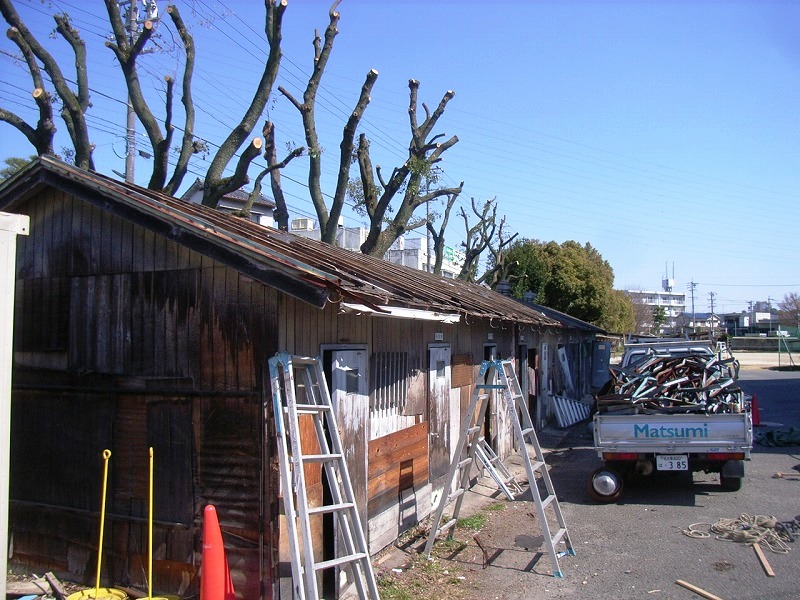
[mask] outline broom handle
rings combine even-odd
[[[148,531],[148,600],[152,600],[152,592],[153,542],[153,448],[149,447],[149,488]]]
[[[95,598],[99,597],[102,558],[103,538],[104,531],[105,513],[109,460],[111,456],[111,450],[105,449],[102,454],[104,461],[103,481],[102,488],[101,511],[100,529],[98,547],[97,571],[96,580]]]

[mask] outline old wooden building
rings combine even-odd
[[[492,357],[514,359],[532,404],[551,389],[557,344],[569,329],[532,307],[482,287],[434,276],[302,238],[79,169],[50,158],[38,159],[0,187],[0,210],[30,216],[30,235],[18,240],[12,402],[10,532],[15,560],[89,579],[96,561],[103,449],[111,449],[104,578],[118,584],[143,580],[141,555],[146,553],[148,446],[155,450],[156,585],[169,588],[199,567],[202,511],[207,503],[217,506],[238,598],[276,598],[286,558],[281,548],[280,503],[266,360],[278,352],[322,357],[336,406],[360,509],[368,524],[369,547],[374,552],[393,542],[401,531],[428,516],[441,490],[461,420],[482,360]],[[486,434],[501,456],[512,452],[512,433],[502,407],[488,411]]]

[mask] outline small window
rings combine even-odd
[[[445,374],[446,362],[443,360],[437,360],[436,365],[436,377],[440,379],[445,377],[446,373]]]
[[[345,371],[345,383],[346,393],[351,394],[357,394],[359,391],[359,369],[349,369]]]
[[[371,410],[376,411],[390,411],[394,413],[401,413],[405,407],[408,395],[410,371],[408,352],[378,352],[373,355],[373,366],[372,371],[374,379],[374,394],[371,400]]]

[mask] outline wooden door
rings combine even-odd
[[[451,365],[451,349],[449,345],[429,346],[429,375],[428,379],[429,391],[429,436],[430,460],[429,465],[430,479],[433,483],[439,478],[447,475],[451,460],[450,411]]]

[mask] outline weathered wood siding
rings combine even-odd
[[[102,449],[112,449],[107,507],[111,524],[106,536],[107,568],[115,583],[141,580],[128,558],[146,551],[148,447],[155,448],[155,553],[158,560],[197,565],[201,551],[202,512],[206,504],[216,505],[239,598],[258,598],[261,593],[260,547],[266,552],[265,589],[270,589],[277,499],[271,444],[265,447],[262,405],[263,362],[278,350],[278,292],[163,237],[73,197],[51,190],[25,204],[31,219],[31,235],[19,244],[15,328],[14,426],[12,444],[12,528],[17,556],[35,562],[58,556],[55,567],[88,577],[96,554]]]

